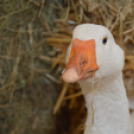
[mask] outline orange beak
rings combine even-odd
[[[62,77],[64,81],[69,83],[73,83],[77,81],[93,77],[95,76],[95,71],[99,69],[99,68],[96,62],[95,47],[95,40],[93,39],[87,41],[83,41],[76,38],[75,38],[72,45],[72,49],[70,55],[69,60],[66,66],[65,71],[62,76]]]

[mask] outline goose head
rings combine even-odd
[[[121,73],[122,69],[124,65],[124,53],[122,49],[116,44],[113,37],[111,33],[106,27],[98,25],[90,24],[83,24],[75,27],[73,34],[72,40],[68,48],[66,56],[66,67],[64,72],[62,75],[62,77],[64,81],[69,83],[80,82],[90,82],[93,77],[95,82],[99,80],[101,79],[99,78],[106,78],[106,79],[113,76],[113,77]]]

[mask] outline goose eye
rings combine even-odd
[[[107,37],[104,37],[102,41],[103,45],[106,45],[107,41]]]

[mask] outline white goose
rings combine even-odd
[[[83,134],[132,134],[132,123],[130,118],[128,102],[124,85],[122,77],[122,69],[124,65],[124,53],[122,49],[116,44],[112,35],[110,31],[106,27],[98,25],[90,24],[83,24],[76,27],[73,32],[73,36],[72,41],[68,49],[66,59],[67,65],[62,77],[65,82],[71,83],[78,82],[82,90],[82,94],[84,95],[87,109],[88,109],[88,116],[85,124],[86,126]],[[94,93],[96,90],[96,94]]]

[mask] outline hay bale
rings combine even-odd
[[[51,133],[55,130],[55,125],[54,118],[52,112],[55,102],[57,95],[57,90],[54,82],[52,82],[51,77],[49,78],[53,73],[50,67],[52,65],[50,61],[43,60],[41,57],[50,55],[49,52],[53,49],[48,44],[45,36],[50,35],[54,24],[51,22],[56,18],[57,14],[51,5],[51,1],[40,0],[34,1],[36,0],[15,0],[11,1],[7,0],[5,1],[0,1],[0,129],[0,134],[9,133],[11,134],[38,133],[42,134],[47,133]],[[55,53],[51,53],[51,57],[56,55]],[[53,11],[56,14],[52,14]]]

